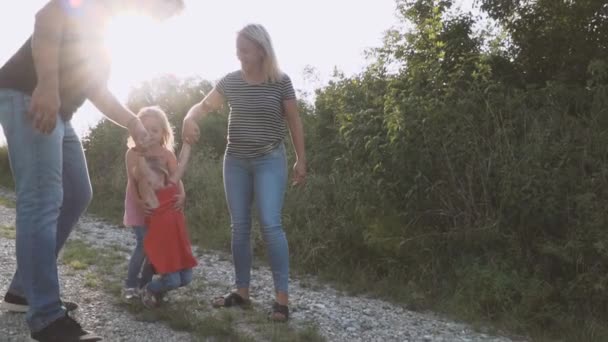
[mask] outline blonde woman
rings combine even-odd
[[[275,300],[269,318],[274,321],[283,322],[289,319],[288,300],[288,284],[289,266],[288,245],[281,221],[281,214],[288,177],[286,153],[284,143],[286,128],[289,128],[297,160],[293,167],[293,184],[302,184],[306,175],[306,165],[303,130],[297,107],[295,92],[289,77],[279,69],[269,34],[263,26],[251,23],[238,32],[236,42],[237,56],[241,64],[241,69],[224,76],[204,99],[190,109],[184,120],[182,136],[186,143],[193,144],[199,139],[200,133],[197,122],[208,113],[218,109],[227,101],[230,108],[227,145],[224,158],[223,170],[225,193],[231,219],[232,235],[232,250],[235,273],[236,290],[226,296],[215,298],[212,304],[216,307],[245,306],[249,304],[250,271],[252,260],[250,240],[251,232],[251,206],[255,200],[270,261],[275,289]]]

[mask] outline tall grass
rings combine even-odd
[[[6,145],[0,146],[0,186],[10,189],[13,189],[14,185],[11,173],[9,158],[8,149],[9,148]]]

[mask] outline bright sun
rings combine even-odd
[[[160,23],[148,17],[134,14],[125,14],[117,17],[109,24],[106,36],[107,47],[112,57],[112,71],[111,86],[119,93],[125,94],[131,86],[159,75],[172,72],[172,68],[179,62],[171,52],[175,42],[171,42],[170,35],[172,30],[167,30],[172,23]]]

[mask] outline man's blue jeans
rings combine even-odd
[[[92,197],[92,191],[85,158],[81,143],[70,122],[65,122],[58,116],[56,128],[48,135],[37,132],[26,116],[30,103],[30,97],[20,92],[6,89],[0,89],[0,122],[7,140],[11,168],[16,189],[16,247],[17,269],[8,292],[26,297],[30,308],[26,316],[31,331],[38,331],[65,314],[60,301],[60,293],[56,258],[58,254],[81,215],[86,209]]]
[[[237,288],[249,288],[252,261],[251,248],[251,209],[254,199],[257,206],[263,237],[267,247],[274,284],[276,291],[288,293],[289,262],[288,247],[285,233],[282,227],[281,215],[287,180],[287,170],[285,148],[282,142],[276,149],[262,156],[254,158],[238,158],[225,154],[224,163],[224,184],[226,197],[231,219],[232,233],[232,251]]]

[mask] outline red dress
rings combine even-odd
[[[183,270],[192,268],[197,265],[197,261],[194,257],[191,250],[191,246],[186,228],[185,217],[182,211],[174,208],[175,201],[175,197],[178,193],[178,189],[176,185],[171,186],[155,191],[159,202],[159,207],[152,212],[152,214],[146,217],[147,234],[144,239],[144,248],[146,256],[154,268],[157,273],[162,274],[177,272]]]

